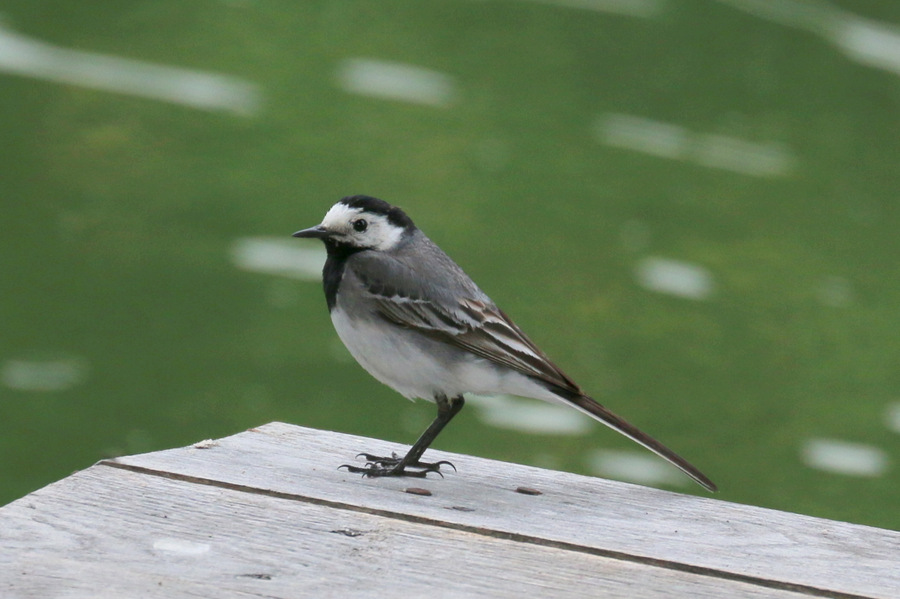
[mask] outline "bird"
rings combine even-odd
[[[293,237],[319,239],[324,243],[327,255],[322,278],[327,307],[337,334],[357,362],[377,380],[409,399],[427,399],[437,405],[437,416],[405,455],[380,456],[364,453],[357,456],[366,460],[365,466],[341,465],[349,471],[369,477],[403,476],[424,477],[451,463],[444,461],[428,463],[421,460],[426,449],[465,405],[464,395],[513,395],[571,406],[648,449],[675,466],[707,490],[714,493],[718,487],[690,462],[591,398],[537,346],[444,251],[428,238],[402,209],[367,194],[343,197],[328,210],[320,224],[294,233]]]

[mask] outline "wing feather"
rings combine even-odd
[[[432,338],[464,349],[482,358],[574,393],[581,393],[580,388],[539,349],[509,317],[495,306],[478,300],[467,299],[460,301],[455,310],[424,299],[412,299],[372,294],[379,315],[396,325],[418,330]]]

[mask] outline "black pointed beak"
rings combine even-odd
[[[292,234],[293,237],[304,238],[316,238],[323,239],[328,237],[330,233],[326,228],[321,225],[318,225],[310,228],[298,231]]]

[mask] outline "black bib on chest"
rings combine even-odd
[[[329,312],[333,310],[336,304],[336,300],[338,289],[344,273],[347,259],[352,255],[365,249],[342,244],[326,243],[327,257],[323,270],[323,285]]]

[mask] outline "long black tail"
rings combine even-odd
[[[567,400],[575,407],[599,421],[643,446],[674,465],[706,489],[712,492],[717,491],[717,486],[707,477],[689,462],[655,439],[612,412],[588,396],[566,393],[562,393]]]

